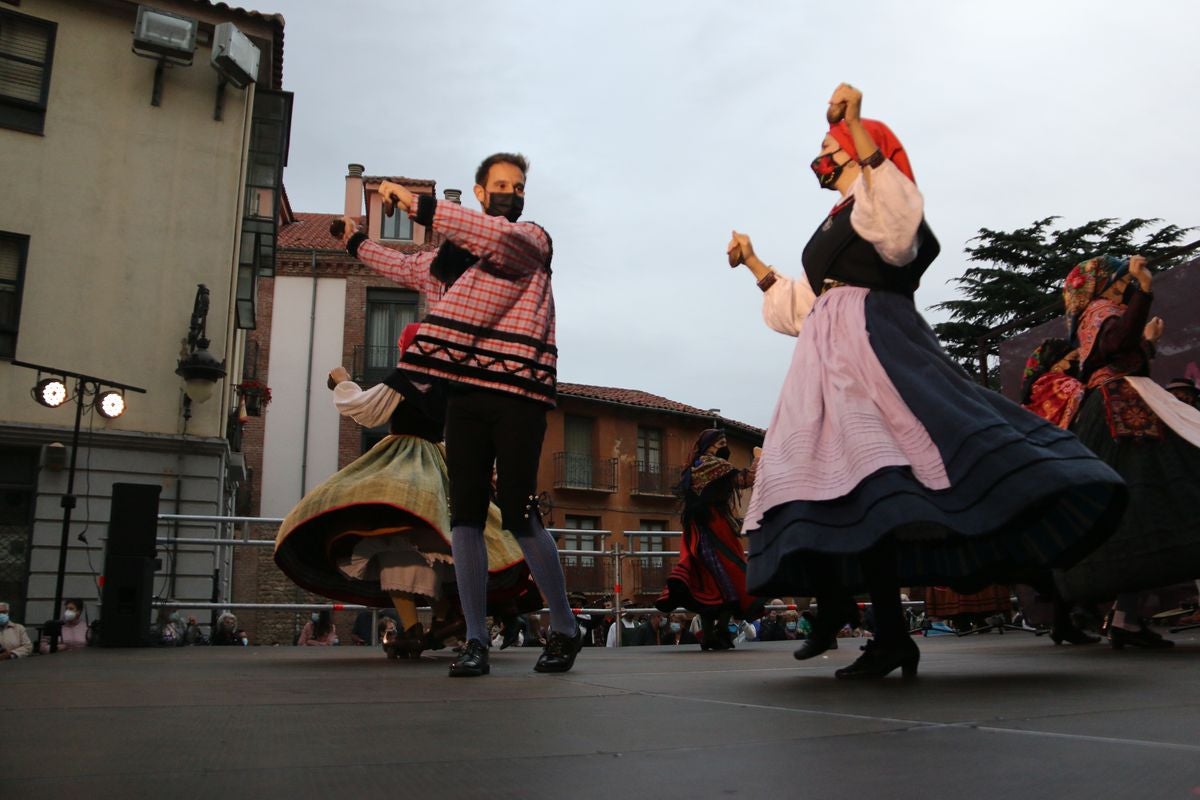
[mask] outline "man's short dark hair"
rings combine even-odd
[[[476,185],[485,186],[491,167],[499,163],[506,163],[517,167],[524,174],[528,174],[528,162],[522,154],[501,152],[491,155],[484,159],[476,170],[475,179]]]

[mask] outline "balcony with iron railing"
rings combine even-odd
[[[583,455],[557,451],[554,455],[554,488],[614,493],[617,489],[617,459],[596,459],[588,455]]]
[[[641,461],[636,461],[631,466],[632,474],[631,487],[631,494],[648,497],[675,498],[674,486],[679,483],[681,466]]]
[[[353,348],[352,363],[350,370],[353,380],[364,386],[374,385],[380,382],[394,370],[399,360],[399,352],[397,344],[390,345],[357,345]]]

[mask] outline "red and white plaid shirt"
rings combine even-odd
[[[466,209],[455,203],[437,201],[431,227],[480,259],[448,288],[429,272],[435,252],[409,254],[396,251],[369,240],[360,243],[356,256],[375,271],[402,286],[425,293],[429,311],[404,359],[405,368],[454,381],[510,393],[555,405],[556,384],[555,314],[550,271],[552,240],[540,226],[526,222],[513,223],[504,218]]]

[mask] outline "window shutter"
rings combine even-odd
[[[42,106],[45,83],[50,37],[48,28],[13,16],[5,15],[0,18],[0,95]]]

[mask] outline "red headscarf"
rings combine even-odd
[[[912,169],[903,146],[892,131],[883,123],[877,120],[863,118],[860,122],[887,159],[891,160],[899,170],[915,183]],[[846,122],[843,120],[830,125],[829,132],[845,152],[857,161],[860,157],[855,148],[852,136]]]

